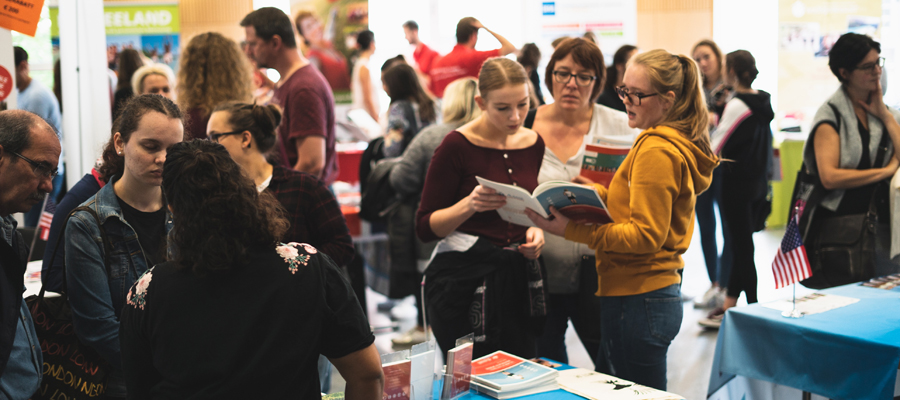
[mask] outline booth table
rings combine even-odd
[[[852,284],[820,291],[821,293],[838,295],[860,299],[858,303],[797,319],[783,317],[779,311],[756,304],[729,309],[720,327],[708,394],[712,395],[734,375],[770,382],[825,396],[832,399],[893,399],[900,360],[900,290],[889,291]]]

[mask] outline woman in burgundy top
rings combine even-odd
[[[518,185],[530,191],[534,190],[544,153],[544,142],[534,131],[522,127],[529,106],[528,78],[522,66],[510,59],[496,58],[484,62],[479,77],[480,95],[474,97],[483,114],[477,119],[448,134],[435,152],[426,177],[421,203],[417,216],[417,234],[424,242],[442,239],[425,273],[425,291],[426,317],[443,352],[453,348],[455,339],[475,332],[474,356],[478,357],[501,349],[525,357],[533,357],[535,350],[535,329],[539,329],[546,314],[541,269],[537,261],[544,243],[543,233],[540,229],[514,225],[502,220],[496,210],[505,205],[505,197],[478,185],[476,176],[503,183]]]

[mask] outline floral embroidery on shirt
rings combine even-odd
[[[127,298],[127,304],[143,310],[146,303],[146,299],[147,289],[152,279],[152,268],[147,271],[139,278],[137,282],[129,291]]]
[[[276,246],[276,251],[289,265],[289,271],[294,275],[301,265],[306,266],[312,254],[317,254],[317,248],[305,243],[300,243],[292,242],[287,244],[283,243]],[[303,249],[306,254],[300,254],[298,246],[303,248]]]

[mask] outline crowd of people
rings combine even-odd
[[[759,72],[753,55],[743,49],[724,54],[712,40],[699,41],[690,56],[622,45],[608,67],[595,40],[589,36],[558,39],[544,71],[539,71],[540,51],[532,44],[520,48],[471,17],[458,21],[454,50],[444,56],[420,42],[415,21],[402,24],[415,59],[390,58],[376,75],[371,61],[376,49],[373,31],[356,33],[359,56],[351,68],[323,36],[321,20],[309,12],[291,18],[279,9],[267,7],[249,13],[239,23],[246,33],[244,46],[214,31],[196,35],[184,46],[177,78],[168,66],[146,63],[135,50],[122,50],[118,60],[118,83],[112,96],[113,129],[95,167],[62,196],[51,225],[41,278],[46,290],[67,294],[76,336],[109,363],[108,398],[317,397],[328,390],[332,363],[346,381],[346,398],[381,399],[384,376],[363,302],[344,270],[357,257],[346,221],[331,187],[337,176],[334,87],[351,88],[354,105],[382,124],[380,158],[395,158],[388,179],[408,219],[403,229],[389,230],[391,246],[404,250],[424,288],[416,297],[419,321],[404,341],[425,340],[430,329],[444,354],[462,337],[474,332],[474,358],[502,350],[527,358],[542,357],[567,362],[566,331],[570,321],[598,371],[665,391],[668,349],[683,323],[682,256],[692,240],[696,215],[712,287],[695,305],[714,309],[700,324],[716,328],[743,292],[750,303],[757,301],[753,233],[764,227],[772,168],[772,108],[769,94],[752,86]],[[882,102],[880,45],[866,35],[846,34],[835,43],[828,60],[842,87],[818,110],[803,161],[829,191],[819,212],[842,216],[874,209],[889,222],[885,184],[900,166],[892,149],[900,144],[900,113]],[[0,398],[27,399],[39,388],[42,374],[40,341],[21,295],[28,249],[11,214],[30,211],[60,185],[61,153],[58,112],[0,111]],[[606,205],[613,222],[597,226],[570,219],[552,207],[550,219],[526,209],[532,227],[506,222],[496,211],[506,204],[506,196],[478,183],[477,177],[534,190],[541,182],[564,181],[590,185]],[[587,143],[628,143],[632,147],[607,187],[580,175]],[[23,109],[33,98],[41,86],[27,77],[27,55],[16,51],[17,79]],[[877,271],[882,274],[898,270],[888,255],[889,227],[879,223]],[[481,29],[501,42],[499,50],[474,50]],[[720,256],[716,244],[715,204],[719,206],[726,247]],[[278,82],[267,82],[259,72],[266,67],[279,72]],[[391,100],[382,111],[377,94],[382,87]],[[307,54],[299,52],[295,32],[306,42]]]

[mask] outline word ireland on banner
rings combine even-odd
[[[805,249],[803,245],[798,226],[798,218],[795,214],[790,220],[787,225],[785,234],[772,265],[776,285],[776,289],[790,285],[810,277],[812,274]]]

